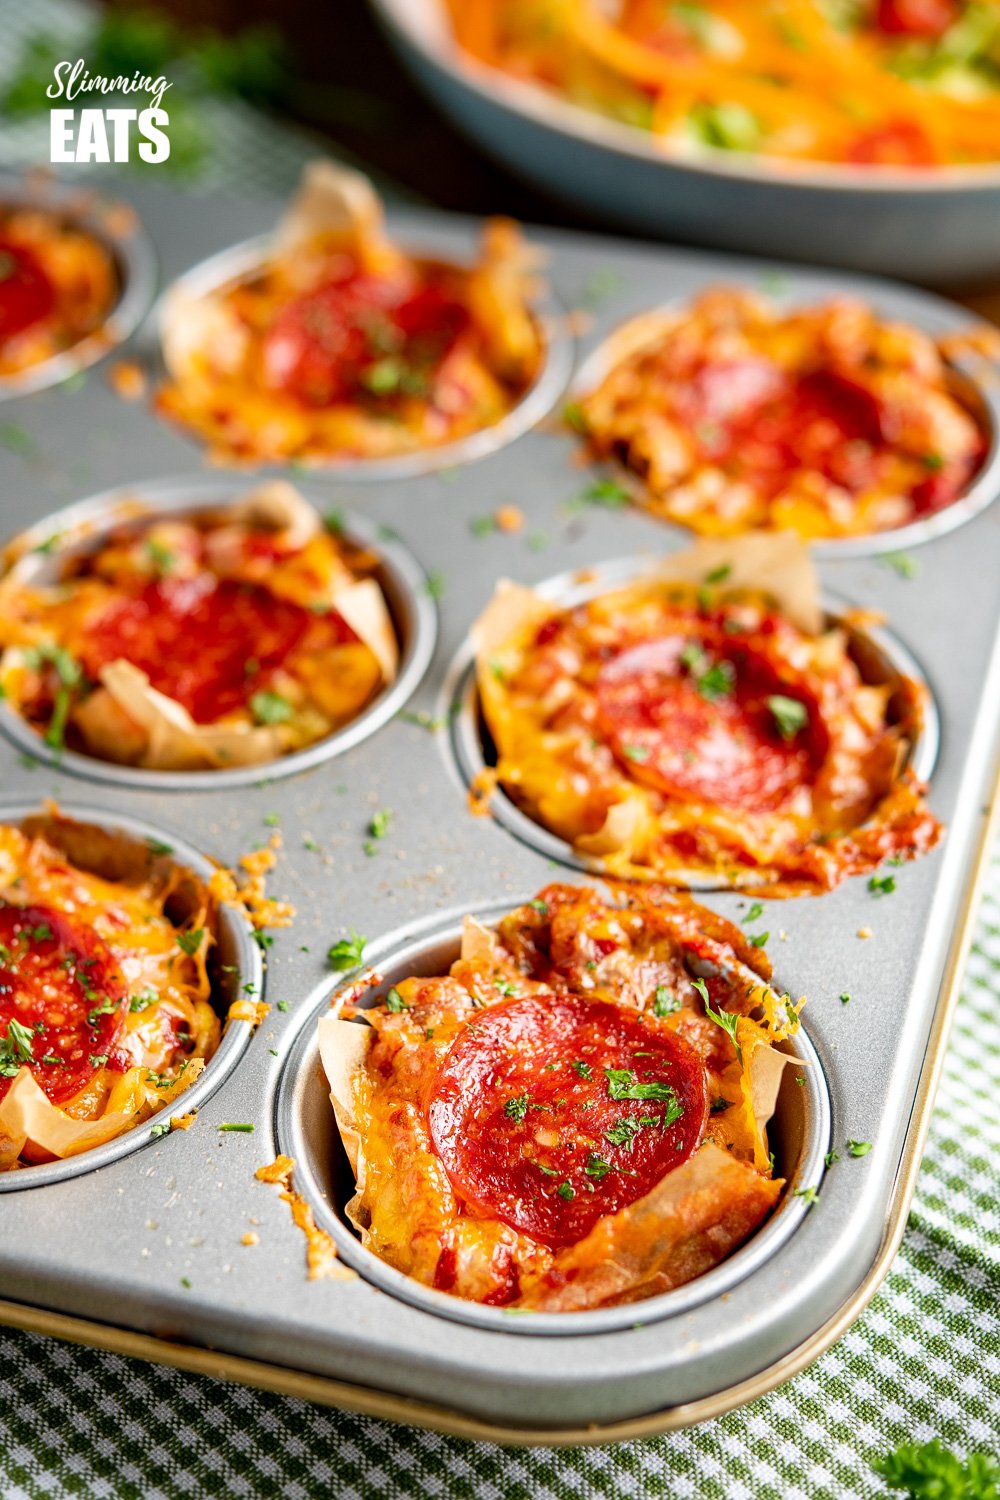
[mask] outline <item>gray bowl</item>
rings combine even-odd
[[[451,39],[442,0],[370,0],[395,49],[444,113],[485,151],[541,189],[603,221],[651,235],[765,255],[841,266],[932,283],[982,279],[1000,271],[1000,165],[920,169],[870,168],[818,163],[802,164],[706,148],[694,160],[669,155],[642,130],[609,120],[464,57]]]

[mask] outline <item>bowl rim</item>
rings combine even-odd
[[[523,82],[465,55],[446,35],[439,47],[431,41],[432,26],[418,23],[412,0],[369,0],[382,23],[402,45],[459,86],[478,95],[485,104],[518,115],[555,134],[626,159],[668,168],[693,176],[701,175],[762,186],[839,193],[849,192],[933,195],[975,191],[1000,191],[1000,163],[908,168],[817,162],[802,167],[797,160],[754,153],[736,153],[705,145],[692,159],[658,148],[646,131],[602,116],[545,91],[542,86]],[[429,0],[429,8],[440,10],[442,0]]]

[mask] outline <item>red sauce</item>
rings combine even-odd
[[[128,999],[124,981],[108,948],[93,928],[44,905],[19,906],[0,901],[0,1033],[10,1041],[10,1024],[15,1021],[30,1031],[31,1062],[12,1044],[15,1062],[25,1062],[50,1100],[57,1105],[71,1098],[85,1086],[101,1064],[94,1060],[108,1056],[122,1030]],[[6,1094],[12,1080],[0,1075],[0,1099]]]
[[[85,672],[94,680],[104,664],[123,657],[148,674],[153,687],[180,702],[198,723],[207,723],[246,705],[254,693],[266,687],[269,676],[309,634],[317,649],[355,636],[336,614],[321,616],[254,585],[224,580],[205,572],[190,579],[165,578],[145,585],[136,595],[125,595],[100,617],[80,654]]]
[[[48,317],[55,305],[55,290],[41,264],[29,250],[0,238],[0,344]]]
[[[697,637],[676,635],[646,642],[623,651],[601,669],[596,686],[599,724],[618,758],[631,775],[674,797],[685,797],[751,813],[771,811],[785,803],[797,788],[810,783],[822,759],[825,738],[816,706],[801,691],[782,684],[768,662],[748,648],[714,639],[709,631],[705,649]],[[803,727],[785,739],[766,700],[773,696],[790,697],[803,706]],[[698,653],[691,665],[685,664],[685,649]]]
[[[284,390],[310,406],[323,406],[367,396],[385,400],[404,395],[426,394],[427,383],[470,322],[465,306],[432,278],[414,282],[411,276],[375,277],[352,270],[284,306],[263,339],[264,380],[270,388]]]
[[[518,999],[479,1012],[453,1043],[435,1082],[428,1109],[431,1137],[457,1194],[472,1206],[553,1248],[579,1242],[600,1219],[638,1200],[691,1155],[701,1140],[707,1115],[706,1075],[697,1054],[682,1038],[653,1017],[608,1002],[560,993]]]

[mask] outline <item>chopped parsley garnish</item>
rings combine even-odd
[[[918,560],[902,552],[885,553],[879,560],[883,565],[892,568],[901,579],[912,580],[919,576],[922,567]]]
[[[611,1098],[617,1100],[650,1100],[665,1101],[667,1105],[664,1121],[664,1128],[683,1114],[683,1109],[674,1089],[668,1085],[658,1081],[639,1083],[634,1070],[624,1069],[612,1069],[606,1067],[604,1071],[608,1081],[608,1091]]]
[[[866,1141],[859,1141],[851,1139],[847,1143],[847,1148],[851,1157],[856,1158],[860,1158],[866,1156],[873,1148],[873,1143]]]
[[[702,998],[705,1014],[728,1034],[733,1043],[739,1059],[742,1064],[743,1058],[742,1050],[737,1038],[737,1016],[721,1008],[717,1011],[712,1008],[707,986],[701,978],[693,978],[692,984]]]
[[[516,995],[518,993],[516,985],[506,979],[500,978],[495,978],[493,982],[495,988],[500,995],[506,997]]]
[[[266,827],[277,827],[280,822],[280,815],[275,812],[270,812],[264,815],[263,822]]]
[[[651,752],[650,747],[636,744],[623,745],[623,752],[627,758],[637,763],[643,763],[649,759]]]
[[[809,1206],[818,1201],[819,1195],[817,1188],[812,1185],[808,1187],[796,1190],[792,1196],[802,1197]]]
[[[748,924],[758,919],[763,915],[764,907],[760,901],[755,901],[750,907],[741,920],[744,925]]]
[[[571,429],[581,434],[586,433],[587,429],[586,415],[582,406],[575,402],[569,402],[564,405],[562,413],[563,419]]]
[[[604,1137],[613,1145],[622,1146],[629,1150],[631,1149],[635,1138],[642,1126],[642,1122],[630,1116],[625,1116],[615,1122],[611,1128],[604,1132]]]
[[[632,497],[628,489],[614,480],[594,480],[568,502],[566,508],[571,512],[577,512],[589,506],[619,509],[630,505]]]
[[[425,582],[425,591],[432,600],[439,601],[445,593],[446,583],[444,574],[438,570],[433,570],[427,576]]]
[[[253,694],[248,702],[254,718],[259,724],[272,726],[288,722],[293,717],[294,711],[291,703],[279,693],[267,690],[262,690]]]
[[[359,935],[352,927],[349,937],[341,939],[328,950],[328,962],[336,971],[347,971],[362,964],[367,938]]]
[[[728,578],[732,571],[732,564],[723,564],[709,571],[705,576],[705,582],[711,585],[723,583]]]
[[[732,1107],[732,1101],[729,1101],[719,1095],[712,1102],[710,1109],[711,1114],[718,1114],[723,1113]]]
[[[540,899],[534,899],[529,903],[530,907],[544,917],[548,915],[549,909],[547,903]]]
[[[343,512],[338,509],[331,509],[324,514],[323,523],[327,531],[335,535],[341,535],[344,530],[345,520]]]
[[[672,993],[666,986],[660,985],[655,990],[652,1010],[656,1017],[662,1018],[680,1009],[681,1005],[679,998]]]
[[[867,887],[870,892],[876,895],[889,894],[893,893],[896,888],[895,877],[891,874],[883,876],[871,876],[868,881]]]
[[[589,1064],[580,1059],[576,1059],[571,1062],[571,1066],[580,1077],[589,1081],[592,1077],[592,1070]]]
[[[29,1064],[34,1061],[33,1046],[34,1034],[31,1029],[15,1019],[10,1019],[6,1037],[0,1041],[0,1077],[15,1077],[21,1064]]]
[[[100,1016],[114,1013],[117,1008],[117,1003],[106,997],[100,1004],[89,1011],[87,1019],[89,1026],[95,1026]]]
[[[380,840],[386,837],[388,833],[392,816],[391,808],[376,810],[371,819],[369,825],[369,833],[373,839]]]
[[[764,933],[748,936],[748,940],[751,946],[758,948],[763,948],[769,939],[769,931]]]
[[[264,932],[259,929],[254,929],[252,936],[257,945],[262,951],[266,951],[272,947],[274,942],[274,938],[271,934]]]
[[[151,1138],[158,1138],[169,1133],[171,1128],[170,1121],[155,1123],[150,1130],[150,1134]]]
[[[847,1004],[851,1002],[852,997],[850,993],[845,991],[840,994],[839,998],[842,1004]]]
[[[723,660],[715,663],[696,679],[696,687],[699,694],[709,701],[714,701],[731,693],[735,683],[735,671],[731,663]]]
[[[253,1133],[255,1128],[252,1123],[227,1123],[220,1124],[217,1128],[219,1132],[249,1133]]]
[[[806,706],[798,700],[779,693],[766,698],[766,705],[773,718],[776,727],[782,739],[790,742],[808,724],[809,716]]]
[[[156,856],[164,856],[172,854],[174,850],[172,845],[166,843],[151,837],[148,837],[145,842],[150,853]]]
[[[393,986],[388,992],[386,996],[386,1007],[392,1013],[397,1014],[409,1009],[409,1007],[403,1000],[398,989]]]
[[[824,1162],[826,1167],[829,1168],[834,1164],[840,1160],[839,1153],[835,1150],[831,1149],[824,1157]]]
[[[557,1194],[563,1199],[568,1201],[576,1197],[575,1189],[567,1180],[560,1184],[556,1190]]]
[[[162,543],[154,538],[149,538],[145,546],[150,559],[162,572],[169,572],[173,567],[176,560],[175,554]]]
[[[204,928],[198,928],[178,933],[176,937],[177,944],[186,955],[193,957],[198,951],[201,946],[204,936]]]
[[[586,1175],[595,1179],[600,1180],[613,1170],[613,1166],[599,1155],[592,1152],[588,1157],[584,1170]]]
[[[98,1069],[103,1067],[108,1062],[108,1053],[103,1054],[90,1054],[89,1059],[91,1067]]]
[[[506,1117],[518,1123],[524,1120],[528,1107],[528,1094],[525,1092],[520,1095],[509,1098],[504,1105],[504,1113]]]
[[[280,1000],[276,1002],[276,1009],[280,1012],[287,1013],[289,1006],[289,1002],[285,1000]]]

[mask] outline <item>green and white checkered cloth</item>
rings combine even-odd
[[[434,1496],[490,1500],[586,1500],[590,1497],[662,1497],[666,1500],[845,1500],[886,1494],[870,1462],[904,1441],[937,1437],[958,1452],[1000,1450],[1000,1223],[996,1164],[1000,1146],[1000,856],[983,907],[912,1214],[900,1257],[870,1308],[844,1338],[809,1370],[760,1401],[706,1425],[657,1439],[581,1450],[512,1450],[419,1432],[24,1334],[0,1330],[0,1500],[100,1500],[185,1500],[206,1495],[371,1500]],[[222,182],[239,191],[284,190],[316,145],[240,104],[219,103],[218,148],[195,187],[207,192]],[[65,36],[71,48],[87,21],[70,0],[0,0],[7,56],[0,55],[0,82],[21,37],[39,27]],[[48,153],[45,117],[2,131],[0,159],[4,165],[26,164]]]
[[[0,1479],[2,1500],[61,1500],[72,1495],[130,1500],[186,1500],[202,1495],[381,1500],[437,1496],[473,1500],[587,1500],[591,1497],[662,1497],[666,1500],[849,1500],[887,1494],[869,1463],[904,1441],[937,1437],[957,1451],[1000,1451],[1000,1224],[996,1168],[1000,1139],[1000,856],[985,896],[914,1205],[901,1253],[870,1308],[838,1344],[804,1373],[766,1397],[711,1423],[660,1438],[583,1450],[507,1449],[410,1430],[284,1398],[62,1344],[36,1335],[0,1332],[0,1409],[5,1414]]]

